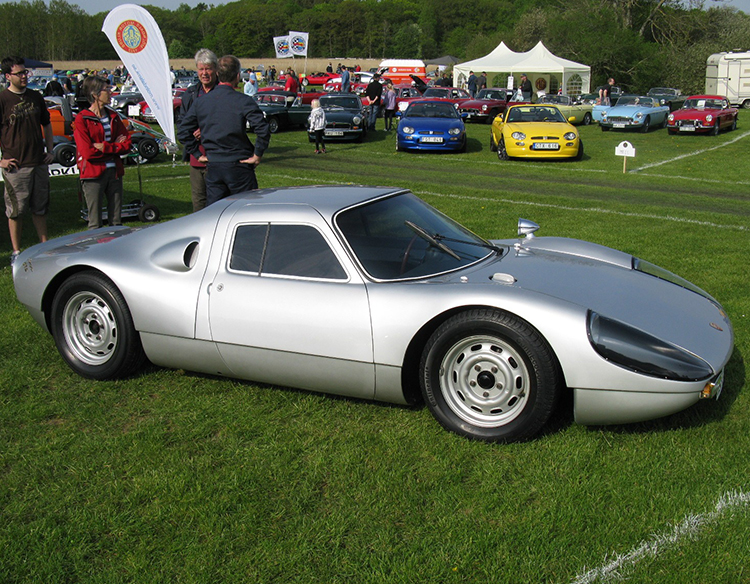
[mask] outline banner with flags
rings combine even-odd
[[[289,34],[289,41],[292,54],[296,55],[307,56],[309,37],[309,33],[304,32],[290,31]]]
[[[274,43],[276,55],[276,58],[284,58],[293,57],[290,45],[290,36],[284,36],[274,37]]]
[[[170,70],[167,50],[161,31],[150,13],[140,6],[132,4],[123,4],[110,11],[104,21],[102,30],[107,36],[135,83],[147,102],[164,132],[171,141],[175,143],[175,133],[173,117],[173,105]]]

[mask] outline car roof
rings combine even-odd
[[[221,205],[227,208],[233,207],[237,209],[248,204],[271,204],[308,205],[316,209],[322,216],[330,218],[339,210],[346,208],[387,195],[408,191],[402,188],[353,185],[320,185],[318,186],[305,186],[261,189],[227,197],[210,206]]]

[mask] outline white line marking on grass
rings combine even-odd
[[[734,143],[746,137],[750,136],[750,130],[726,142],[714,146],[678,156],[670,159],[645,165],[641,167],[630,170],[629,173],[636,173],[646,169],[668,164],[679,160],[698,155],[718,149]]]
[[[731,491],[722,495],[716,504],[714,510],[703,514],[686,516],[681,522],[670,530],[654,535],[648,540],[644,541],[624,555],[618,555],[612,560],[599,567],[590,570],[576,577],[571,584],[592,584],[598,581],[604,583],[623,579],[623,571],[633,568],[642,560],[648,558],[653,558],[679,544],[686,539],[697,539],[701,532],[711,524],[718,522],[724,513],[750,504],[750,492],[741,492]]]
[[[727,225],[678,217],[630,212],[617,211],[603,208],[582,207],[574,207],[530,201],[523,201],[500,198],[477,197],[437,193],[430,191],[421,191],[412,189],[413,194],[434,196],[440,198],[446,198],[491,203],[502,203],[524,205],[536,207],[579,212],[588,212],[638,218],[662,220],[721,229],[727,229],[747,231],[749,227],[742,225]],[[270,174],[275,178],[298,180],[305,180],[314,184],[318,184],[316,181],[307,177],[277,174]],[[348,181],[332,181],[326,184],[358,184]]]

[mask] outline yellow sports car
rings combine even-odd
[[[582,160],[584,150],[577,129],[567,120],[556,106],[548,104],[521,104],[509,106],[504,113],[495,117],[491,127],[490,150],[496,151],[500,160],[506,160],[517,157],[534,158],[571,158],[577,160]]]

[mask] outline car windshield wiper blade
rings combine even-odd
[[[487,242],[482,241],[480,242],[457,239],[451,238],[437,234],[435,234],[434,238],[439,241],[446,241],[481,247],[500,253],[504,253],[505,250],[502,248]]]
[[[416,234],[424,239],[433,246],[447,253],[459,261],[461,257],[449,247],[437,239],[437,237],[430,235],[425,229],[406,219],[405,224],[416,233]]]

